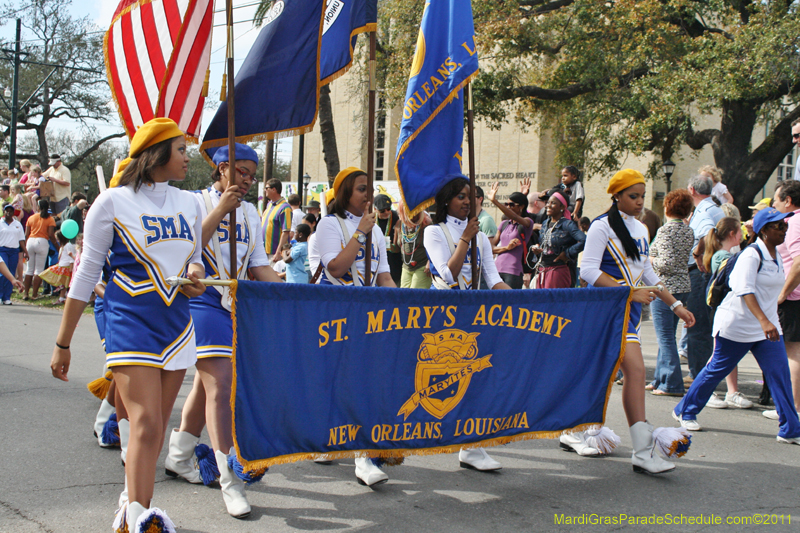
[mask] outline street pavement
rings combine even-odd
[[[590,459],[560,450],[556,440],[530,440],[492,449],[489,453],[504,465],[499,473],[481,473],[460,468],[455,454],[406,458],[405,465],[388,469],[390,481],[374,490],[356,484],[352,459],[327,466],[304,462],[273,467],[261,482],[247,489],[253,512],[248,520],[239,521],[227,516],[219,489],[187,484],[164,475],[165,446],[158,464],[154,505],[166,510],[181,532],[324,531],[362,530],[404,532],[494,531],[614,531],[634,528],[644,531],[797,531],[800,524],[800,447],[776,443],[777,422],[764,418],[759,407],[749,410],[704,410],[698,418],[705,431],[694,434],[692,448],[673,473],[654,477],[633,473],[630,462],[631,442],[621,405],[621,387],[614,385],[606,420],[623,441],[610,457]],[[72,342],[73,359],[67,384],[51,378],[49,363],[61,312],[22,305],[0,308],[3,339],[0,351],[0,526],[0,532],[109,532],[124,476],[118,450],[100,449],[91,433],[98,402],[86,389],[86,383],[102,375],[103,356],[92,316],[83,316]],[[675,426],[669,412],[678,399],[646,395],[648,420],[656,426]],[[739,367],[740,389],[752,401],[759,397],[761,373],[750,354]],[[657,348],[651,321],[643,326],[645,362],[652,376]],[[173,412],[169,427],[178,426],[180,413],[194,373],[190,369]],[[639,525],[631,526],[630,517],[639,517]],[[777,524],[763,525],[764,515]],[[689,523],[700,519],[712,525]]]

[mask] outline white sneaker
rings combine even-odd
[[[728,407],[728,403],[717,396],[714,392],[705,406],[708,407],[718,409],[723,409]]]
[[[779,416],[777,412],[777,410],[766,410],[762,412],[762,415],[767,418],[773,420],[779,420]]]
[[[4,306],[5,305],[12,305],[12,301],[9,299],[10,300],[5,300],[2,302]]]
[[[359,484],[371,487],[388,481],[388,475],[379,468],[368,458],[355,458],[355,474]]]
[[[682,427],[689,431],[702,431],[702,428],[696,420],[683,419],[682,417],[676,414],[673,409],[671,412],[674,419],[679,422]]]
[[[800,437],[789,437],[785,438],[780,436],[777,436],[777,442],[782,443],[800,445]]]
[[[742,393],[737,391],[733,393],[726,393],[725,402],[729,407],[743,409],[749,409],[753,407],[753,402],[747,399]]]
[[[482,448],[466,450],[462,448],[459,453],[459,462],[461,467],[482,471],[493,471],[502,469],[502,465],[497,461],[490,457],[486,451]]]

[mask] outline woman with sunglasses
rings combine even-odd
[[[328,209],[329,215],[320,219],[315,236],[313,262],[310,250],[310,264],[316,264],[317,257],[323,270],[318,284],[356,287],[365,286],[366,267],[371,269],[370,286],[396,287],[391,275],[387,258],[385,237],[376,223],[377,210],[370,212],[370,205],[367,175],[363,170],[353,167],[349,167],[339,172],[334,181]],[[355,473],[358,483],[370,487],[388,481],[388,475],[379,468],[383,461],[376,458],[355,458]],[[371,235],[371,250],[366,250],[366,235]]]
[[[531,251],[541,255],[536,269],[538,278],[537,287],[550,289],[561,288],[569,288],[573,286],[572,276],[568,263],[576,261],[579,253],[583,250],[586,238],[576,222],[564,216],[568,206],[568,201],[561,192],[556,191],[552,193],[546,204],[546,211],[548,218],[542,223],[539,235],[539,244],[531,247]]]
[[[232,427],[231,393],[232,379],[232,331],[229,288],[213,286],[189,303],[196,330],[197,358],[194,383],[183,408],[180,427],[170,432],[169,453],[165,461],[166,473],[173,477],[181,477],[192,483],[202,483],[195,454],[202,430],[206,424],[220,474],[220,486],[228,513],[235,518],[247,518],[251,509],[245,495],[244,483],[229,466],[229,459],[235,456]],[[256,152],[247,145],[236,143],[236,165],[230,165],[228,146],[221,147],[214,153],[213,160],[216,166],[212,175],[213,185],[195,194],[202,217],[202,258],[206,277],[213,279],[245,279],[248,270],[257,281],[281,282],[269,265],[260,229],[260,218],[254,206],[241,200],[254,182],[258,159]],[[237,272],[235,276],[230,273],[230,212],[236,209]],[[232,173],[237,179],[231,181]]]
[[[527,216],[528,199],[526,195],[520,192],[512,192],[505,204],[495,199],[499,188],[499,182],[495,182],[491,187],[488,199],[499,208],[506,218],[501,224],[498,232],[492,240],[493,251],[496,256],[495,262],[501,279],[512,289],[521,289],[523,285],[523,262],[527,249],[527,244],[533,231],[533,220]]]
[[[758,211],[753,220],[753,230],[758,236],[756,242],[743,250],[737,258],[728,280],[730,290],[715,312],[713,326],[715,342],[713,357],[695,379],[687,393],[673,411],[673,416],[688,430],[701,431],[696,417],[706,404],[720,381],[728,375],[748,352],[752,352],[761,368],[774,400],[779,417],[778,443],[800,444],[800,421],[794,406],[787,355],[778,314],[778,299],[785,283],[782,260],[776,253],[776,248],[785,241],[787,226],[785,218],[793,216],[794,212],[782,213],[773,207]]]
[[[646,421],[645,410],[644,382],[646,376],[639,334],[642,304],[659,298],[690,327],[694,325],[694,316],[661,285],[648,258],[649,246],[649,231],[636,217],[642,212],[646,188],[644,176],[638,171],[626,169],[616,173],[609,182],[607,191],[612,197],[612,204],[608,211],[593,221],[588,232],[581,269],[581,277],[595,287],[612,287],[625,286],[633,288],[643,285],[659,288],[637,289],[631,292],[630,315],[621,367],[625,377],[622,394],[622,401],[629,427],[633,446],[632,463],[635,472],[657,474],[675,470],[675,465],[661,458],[655,451],[654,428]],[[659,448],[669,449],[675,442],[665,442],[670,432],[659,429],[657,433],[666,437],[659,439]]]

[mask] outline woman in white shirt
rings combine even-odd
[[[644,383],[646,377],[639,335],[642,305],[659,298],[690,327],[694,325],[694,316],[660,284],[648,258],[649,246],[649,234],[647,228],[636,219],[644,207],[645,181],[640,172],[626,168],[614,175],[610,181],[607,192],[612,195],[612,205],[606,214],[594,220],[587,235],[581,267],[581,277],[595,287],[639,286],[644,284],[658,289],[639,289],[632,292],[630,308],[630,317],[623,360],[620,365],[624,375],[622,399],[633,443],[632,463],[634,471],[655,474],[672,471],[675,465],[662,459],[654,451],[654,428],[646,420],[645,412]]]
[[[777,408],[780,426],[777,438],[778,442],[800,445],[800,421],[794,407],[788,362],[778,315],[777,302],[785,281],[782,262],[776,254],[776,247],[784,242],[787,226],[784,220],[794,212],[782,213],[772,207],[758,212],[754,218],[752,227],[758,236],[756,243],[743,250],[737,259],[729,278],[730,291],[716,310],[713,326],[715,345],[712,359],[695,379],[686,395],[672,412],[686,429],[697,431],[702,429],[695,419],[711,396],[718,383],[733,370],[748,351],[752,352],[763,372]]]
[[[391,277],[386,252],[385,237],[375,223],[377,212],[371,210],[366,172],[354,167],[349,167],[339,172],[332,187],[334,199],[328,210],[331,214],[321,219],[315,233],[315,252],[323,268],[319,285],[336,285],[358,287],[365,285],[365,272],[368,264],[371,272],[370,285],[385,287],[396,287]],[[363,485],[372,486],[388,481],[388,477],[378,466],[384,463],[379,459],[355,458],[355,473],[358,482]],[[371,249],[367,261],[366,236],[371,233]]]

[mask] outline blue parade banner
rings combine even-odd
[[[395,170],[405,205],[412,217],[433,203],[435,195],[446,182],[448,174],[461,174],[461,153],[464,125],[464,105],[461,90],[478,72],[478,59],[470,0],[428,0],[424,10],[403,109],[403,116],[396,154]]]
[[[276,0],[264,19],[264,25],[236,75],[234,88],[235,106],[236,141],[241,143],[297,135],[310,132],[316,120],[318,109],[320,50],[325,0]],[[228,136],[227,125],[228,111],[227,102],[222,102],[206,132],[199,150],[210,161],[218,147],[226,145]]]
[[[327,0],[324,20],[320,64],[321,86],[329,83],[345,73],[352,64],[352,57],[358,34],[377,30],[377,0]]]
[[[368,454],[385,458],[456,451],[465,445],[486,447],[523,439],[554,438],[566,431],[604,424],[608,398],[623,349],[630,307],[628,288],[508,291],[447,291],[341,287],[240,281],[234,291],[234,425],[237,454],[247,471],[317,457],[340,458]]]

